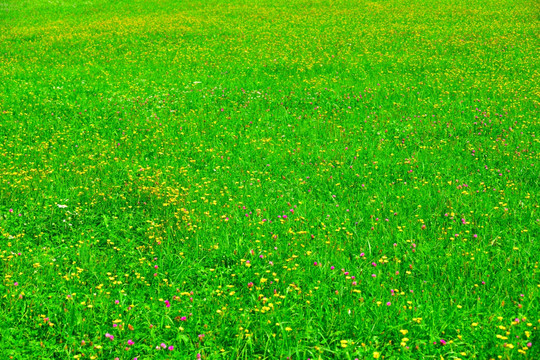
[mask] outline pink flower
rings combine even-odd
[[[110,339],[111,341],[114,340],[114,336],[108,333],[107,334],[106,332],[105,337]]]
[[[386,304],[387,306],[391,306],[391,302],[387,302]]]
[[[360,257],[364,257],[364,255],[366,254],[362,253],[361,252]]]
[[[134,343],[131,339],[127,341],[128,345],[134,345]]]
[[[169,351],[173,351],[174,350],[174,346],[169,346],[168,349]]]
[[[115,300],[115,304],[119,304],[119,300]]]
[[[161,347],[165,349],[167,347],[165,343],[163,343],[162,342]]]
[[[447,342],[445,340],[441,339],[440,341],[441,345],[444,345],[442,346],[446,345]]]
[[[164,302],[167,308],[171,307],[170,306],[170,302],[167,300],[164,301]]]
[[[14,282],[14,286],[18,286],[19,285],[18,282]]]
[[[13,209],[9,209],[9,212],[12,213],[13,213],[14,210]]]

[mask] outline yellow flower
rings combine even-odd
[[[292,328],[288,327],[286,327],[285,330],[288,331],[292,331]]]
[[[399,333],[403,333],[401,334],[406,335],[408,332],[408,330],[403,329],[399,331],[401,332]]]
[[[373,354],[373,358],[378,359],[380,357],[380,353],[378,352],[374,352]]]

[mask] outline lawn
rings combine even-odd
[[[3,0],[0,11],[0,359],[344,359],[540,359],[540,237],[539,10],[533,0],[384,0],[182,0]]]

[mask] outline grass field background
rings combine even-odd
[[[282,1],[74,1],[5,1],[0,3],[0,331],[0,359],[432,359],[540,359],[540,235],[540,127],[538,121],[539,70],[538,7],[534,1]]]

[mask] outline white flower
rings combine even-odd
[[[64,205],[58,204],[56,205],[60,208],[67,208],[67,205]]]

